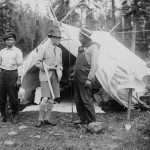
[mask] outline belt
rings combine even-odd
[[[13,70],[8,70],[0,68],[0,70],[11,72],[9,71],[17,71],[17,69]]]
[[[89,71],[90,69],[86,67],[76,66],[75,69],[86,71]]]

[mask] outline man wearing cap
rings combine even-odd
[[[18,91],[21,84],[21,78],[22,68],[21,66],[23,62],[23,55],[21,50],[15,46],[16,38],[16,37],[15,33],[9,32],[4,36],[3,40],[4,40],[6,44],[6,48],[2,49],[0,52],[0,104],[1,120],[2,122],[6,122],[7,120],[5,111],[7,100],[7,95],[8,97],[11,105],[12,113],[11,120],[14,124],[15,123],[17,122],[18,110],[19,104],[18,95]]]
[[[48,80],[44,69],[43,62],[45,63],[48,71],[49,79],[52,85],[52,90],[53,88],[55,98],[61,97],[60,96],[59,82],[61,79],[63,66],[62,68],[62,51],[58,46],[60,42],[61,37],[61,33],[60,30],[52,30],[48,36],[50,39],[50,41],[46,47],[42,46],[39,48],[38,53],[37,60],[35,65],[39,68],[40,68],[40,72],[39,76],[41,84],[41,100],[39,108],[39,119],[37,124],[36,127],[40,127],[45,124],[54,126],[57,124],[54,122],[50,121],[51,113],[53,107],[54,101],[48,84]]]
[[[91,38],[92,32],[89,28],[85,27],[82,27],[79,34],[79,40],[82,45],[82,46],[79,47],[78,51],[78,55],[76,59],[75,69],[74,76],[75,80],[74,85],[74,97],[76,105],[77,112],[80,119],[76,121],[73,122],[76,124],[88,124],[92,122],[96,121],[95,111],[93,103],[92,89],[92,85],[94,81],[95,77],[95,74],[98,68],[98,63],[99,47],[100,47],[98,43],[93,42]]]

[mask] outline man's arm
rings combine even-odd
[[[91,79],[93,79],[98,68],[98,63],[99,49],[97,45],[95,44],[94,44],[91,49],[90,51],[91,59],[91,67],[89,72],[88,77],[87,79],[91,81],[93,80]]]
[[[150,68],[150,62],[149,60],[146,64],[147,67]]]
[[[39,48],[37,56],[37,61],[35,62],[35,66],[36,66],[40,69],[44,71],[43,61],[45,53],[45,49]],[[45,63],[47,69],[50,70],[56,70],[56,68],[53,64],[53,66],[50,66]]]
[[[36,65],[39,69],[44,70],[44,67],[42,62],[44,58],[44,54],[45,52],[43,48],[42,50],[39,46],[37,57],[37,59],[35,63],[35,67]]]
[[[18,68],[18,76],[21,77],[22,75],[22,73],[23,69],[22,71],[23,67],[22,69],[23,59],[23,55],[21,50],[18,50],[17,53],[16,64]]]
[[[18,69],[17,68],[18,72],[18,79],[16,83],[16,86],[19,87],[21,86],[21,80],[23,69],[22,65],[23,63],[23,55],[21,50],[19,49],[18,48],[16,60],[16,64]]]

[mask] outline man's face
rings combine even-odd
[[[79,33],[79,40],[81,44],[85,44],[86,42],[86,38],[83,34]]]
[[[15,43],[15,39],[12,37],[10,37],[5,40],[7,47],[12,47]]]
[[[52,44],[55,46],[59,45],[60,41],[61,38],[55,37],[51,37]]]

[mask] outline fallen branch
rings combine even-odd
[[[133,98],[146,108],[149,109],[150,109],[150,107],[144,102],[140,100],[134,96],[132,95]],[[128,91],[127,90],[127,92],[128,92]]]

